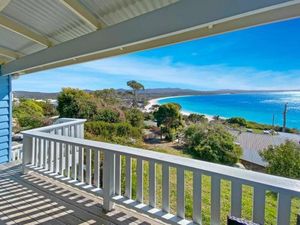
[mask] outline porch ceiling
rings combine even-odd
[[[236,0],[111,0],[0,0],[0,65],[2,65],[2,75],[28,73],[47,69],[126,53],[216,34],[275,21],[292,18],[300,16],[300,0],[258,0],[254,1]]]

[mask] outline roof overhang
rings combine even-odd
[[[184,41],[213,35],[277,21],[300,17],[300,0],[257,0],[253,1],[237,0],[183,0],[144,14],[114,25],[103,28],[76,38],[28,55],[18,58],[3,65],[2,70],[2,75],[13,74],[21,74],[34,72],[57,67],[128,53],[175,43]]]

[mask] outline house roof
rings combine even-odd
[[[259,154],[260,151],[269,147],[270,146],[277,146],[284,143],[288,140],[295,141],[293,142],[300,143],[300,135],[296,134],[292,134],[284,133],[279,132],[278,135],[263,134],[259,134],[246,132],[240,132],[232,130],[230,130],[230,134],[231,132],[236,138],[236,142],[240,144],[240,145],[243,150],[243,154],[242,159],[259,165],[264,166],[267,164],[263,161]]]
[[[2,75],[13,74],[20,74],[43,70],[50,68],[72,64],[126,53],[216,34],[284,19],[293,18],[300,15],[300,0],[263,0],[257,1],[231,0],[127,0],[0,0],[0,61]]]

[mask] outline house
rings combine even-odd
[[[201,224],[204,217],[209,217],[211,225],[218,225],[221,221],[221,180],[227,180],[231,183],[230,206],[230,216],[240,217],[242,213],[242,186],[247,185],[253,189],[252,222],[265,224],[266,191],[277,193],[278,199],[276,220],[278,225],[289,225],[291,216],[295,217],[291,208],[291,200],[296,197],[300,197],[300,181],[189,159],[117,145],[87,140],[83,138],[84,119],[61,119],[59,124],[24,132],[22,164],[22,176],[15,167],[11,168],[12,152],[11,136],[12,132],[12,99],[11,82],[12,78],[57,67],[109,57],[213,35],[282,20],[299,17],[300,13],[300,0],[134,0],[0,0],[0,161],[1,165],[0,184],[1,223],[10,224],[110,224],[144,222],[155,224],[165,223],[180,224]],[[211,181],[209,215],[204,215],[201,186],[203,175],[210,177]],[[171,200],[177,204],[175,211],[170,209],[170,168],[176,168],[176,199]],[[189,170],[193,175],[192,193],[193,202],[185,202],[185,174]],[[157,205],[156,174],[156,167],[159,163],[162,168],[162,203]],[[145,162],[149,165],[148,200],[144,201],[143,170]],[[132,159],[136,160],[136,194],[133,196],[132,163]],[[186,218],[186,203],[192,210],[192,218]],[[121,174],[121,157],[125,158],[126,170]],[[121,176],[125,181],[125,192],[121,191]],[[95,159],[92,165],[92,155]]]
[[[298,144],[300,139],[300,135],[298,134],[292,134],[279,132],[277,135],[265,134],[259,134],[247,132],[241,132],[233,130],[228,131],[236,137],[236,142],[240,145],[243,150],[243,154],[241,159],[247,162],[248,162],[265,167],[267,163],[263,161],[259,154],[260,151],[269,147],[270,146],[277,146],[284,143],[288,140],[291,140]]]

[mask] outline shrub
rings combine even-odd
[[[198,158],[204,160],[212,162],[221,163],[231,165],[237,162],[242,155],[242,151],[240,147],[234,143],[234,137],[221,126],[220,125],[202,124],[190,125],[185,132],[185,138],[186,144],[188,151]]]
[[[182,126],[182,116],[180,113],[181,106],[179,104],[173,103],[169,103],[167,104],[161,105],[158,110],[154,112],[154,116],[156,120],[157,124],[157,126],[161,128],[161,134],[165,134],[166,140],[170,140],[169,141],[173,140],[174,135],[173,135],[180,126]]]
[[[48,101],[44,102],[37,102],[38,105],[42,107],[43,111],[43,115],[47,117],[55,116],[58,115],[58,111],[57,111],[55,106]]]
[[[112,139],[116,137],[125,138],[130,138],[139,139],[142,137],[142,133],[140,129],[135,127],[133,127],[128,123],[109,123],[101,121],[96,121],[98,122],[87,122],[85,125],[85,131],[90,134],[97,136],[99,136],[107,140],[114,140]]]
[[[145,120],[149,120],[153,121],[154,120],[154,116],[153,113],[149,112],[145,112],[144,114],[144,118]]]
[[[300,147],[299,145],[292,141],[285,141],[287,142],[278,146],[270,146],[260,152],[260,155],[264,161],[268,162],[267,163],[266,171],[271,174],[281,176],[298,179],[300,178]]]
[[[118,111],[110,109],[100,109],[94,117],[94,120],[97,121],[102,121],[111,123],[115,123],[120,122],[120,115]]]
[[[58,97],[58,105],[57,109],[61,117],[76,118],[83,118],[90,119],[96,114],[97,110],[97,104],[95,99],[94,96],[82,90],[70,88],[64,88],[60,93]]]
[[[139,109],[135,108],[134,108],[132,109],[131,109],[127,111],[126,112],[126,121],[134,127],[142,127],[144,123],[144,115]]]
[[[238,117],[233,117],[229,119],[227,119],[228,124],[229,123],[232,124],[239,124],[237,125],[242,126],[246,127],[247,126],[247,122],[244,118]]]
[[[20,104],[16,106],[14,106],[13,113],[13,117],[16,118],[18,123],[22,130],[26,129],[30,129],[42,126],[44,123],[44,111],[42,107],[40,106],[38,102],[30,99],[25,99],[27,100],[21,100]]]
[[[203,123],[208,122],[208,119],[204,116],[206,115],[203,115],[191,113],[191,114],[187,116],[187,120],[193,123]]]

